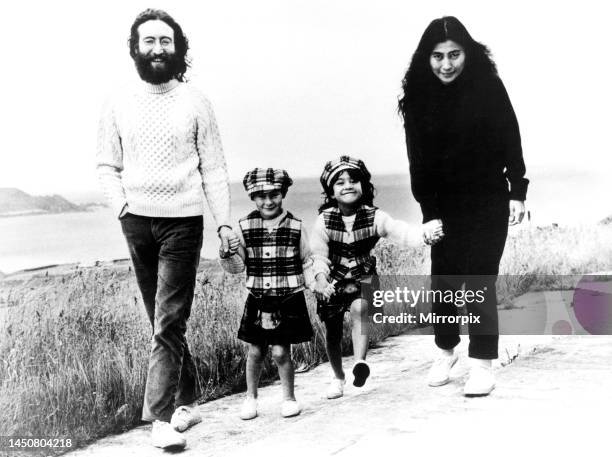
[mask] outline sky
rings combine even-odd
[[[609,27],[603,1],[542,2],[446,1],[279,0],[159,1],[49,2],[25,0],[4,5],[4,63],[0,79],[5,91],[0,109],[0,187],[17,187],[34,194],[64,193],[97,189],[94,165],[98,117],[103,100],[117,87],[138,79],[126,45],[130,26],[137,14],[148,6],[165,9],[181,24],[191,43],[192,68],[187,77],[207,95],[214,107],[221,132],[231,180],[240,180],[247,169],[257,166],[284,167],[295,177],[319,175],[325,161],[344,153],[362,158],[374,174],[408,171],[402,124],[396,112],[401,80],[420,37],[430,20],[445,15],[457,15],[475,39],[490,47],[519,119],[528,173],[588,174],[609,172],[612,161],[609,152],[609,109],[612,99],[608,80],[612,74],[612,63],[608,51]]]

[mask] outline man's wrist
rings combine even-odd
[[[228,230],[232,230],[232,228],[231,226],[226,224],[221,224],[223,225],[219,225],[217,229],[217,230],[218,235],[224,227],[230,229]]]

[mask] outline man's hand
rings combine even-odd
[[[236,253],[240,244],[239,240],[237,236],[230,227],[226,226],[222,226],[219,231],[218,234],[221,241],[221,250],[226,253]]]
[[[524,217],[525,211],[525,206],[523,201],[515,200],[510,200],[509,205],[509,225],[511,226],[516,225],[521,223]]]
[[[329,283],[327,279],[324,274],[318,274],[316,280],[314,287],[314,294],[318,300],[328,301],[331,296],[335,293],[335,289],[333,285]]]
[[[433,245],[440,241],[444,236],[443,225],[441,219],[433,219],[422,225],[424,243],[428,245]]]

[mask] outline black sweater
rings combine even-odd
[[[424,222],[441,217],[439,206],[440,200],[462,195],[472,198],[494,194],[509,195],[510,199],[525,201],[529,181],[524,178],[525,172],[519,129],[514,111],[502,81],[495,75],[471,84],[459,78],[449,85],[439,85],[430,97],[424,97],[423,101],[411,104],[405,120],[405,125],[412,189],[415,199],[420,203]]]

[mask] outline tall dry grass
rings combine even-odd
[[[0,327],[0,435],[41,435],[71,437],[81,443],[134,426],[139,422],[148,359],[150,331],[133,274],[126,269],[93,268],[74,272],[61,277],[37,277],[17,286],[10,292],[11,301]],[[194,303],[188,329],[188,339],[200,374],[205,400],[244,389],[245,347],[236,337],[245,296],[244,279],[204,268],[199,274]],[[511,232],[499,273],[511,274],[514,282],[504,285],[510,290],[550,286],[538,283],[544,275],[580,274],[591,271],[612,270],[612,230],[606,226],[595,227],[530,229]],[[429,271],[429,252],[424,246],[401,250],[387,243],[382,243],[376,250],[380,274],[385,275],[427,275]],[[325,360],[323,328],[315,315],[315,304],[312,296],[307,294],[315,335],[311,342],[294,346],[293,357],[298,370],[305,370]],[[405,330],[406,325],[376,325],[371,335],[372,345],[388,336]],[[274,367],[268,360],[263,379],[273,379],[276,375]],[[345,332],[344,353],[351,352],[349,332]]]
[[[37,435],[70,437],[81,443],[112,433],[122,431],[139,423],[150,345],[150,328],[132,272],[101,268],[93,268],[74,271],[62,277],[37,277],[19,286],[10,294],[12,299],[0,329],[0,380],[0,435]],[[234,276],[205,270],[199,274],[192,312],[188,325],[188,339],[196,365],[199,371],[205,400],[244,389],[245,345],[236,338],[246,293],[243,276]],[[322,362],[325,358],[323,329],[315,314],[316,304],[311,294],[307,292],[307,300],[313,322],[314,336],[311,342],[293,346],[293,357],[297,370],[305,370]],[[388,335],[400,332],[401,328],[396,325],[374,331],[372,338],[373,344]],[[264,381],[276,378],[276,369],[268,359],[262,377]],[[344,353],[351,352],[349,332],[345,332]]]

